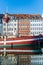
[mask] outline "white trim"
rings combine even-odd
[[[35,52],[35,50],[0,50],[0,52]]]
[[[40,39],[38,38],[34,38],[33,39],[29,39],[19,40],[13,40],[9,41],[11,40],[7,41],[6,39],[6,43],[10,43],[13,42],[11,43],[16,42],[22,42],[31,41],[38,40]],[[4,41],[0,41],[0,43],[4,43]],[[40,38],[41,39],[43,39],[43,38]]]

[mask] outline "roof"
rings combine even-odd
[[[41,15],[39,14],[7,14],[10,16],[14,16],[14,18],[19,19],[43,19]],[[0,14],[0,18],[3,18],[4,14]]]
[[[41,15],[39,14],[9,14],[9,16],[13,16],[17,18],[18,19],[28,19],[26,18],[31,19],[43,19]]]

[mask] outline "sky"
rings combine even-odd
[[[16,14],[42,14],[43,12],[43,0],[0,0],[0,13],[7,12],[7,13]]]

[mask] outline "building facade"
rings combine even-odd
[[[9,18],[9,20],[7,24],[4,19],[2,22],[3,22],[3,35],[10,36],[12,36],[17,37],[18,33],[18,20],[14,18],[16,17],[12,16],[9,16],[11,15],[7,14]],[[6,14],[5,13],[5,15],[6,15]]]
[[[26,17],[26,15],[22,15],[22,16],[19,20],[19,36],[29,36],[30,30],[30,23],[29,18]]]
[[[5,35],[10,36],[18,37],[25,36],[34,36],[38,35],[43,34],[43,17],[40,15],[36,14],[32,15],[34,14],[8,14],[6,13],[1,15],[0,13],[0,35],[5,36]],[[7,23],[6,23],[4,19],[3,21],[3,17],[5,16],[9,17],[9,19]]]
[[[3,14],[0,14],[0,36],[3,35],[3,23],[2,22]]]
[[[31,15],[32,17],[30,20],[30,35],[35,36],[33,35],[38,35],[43,34],[43,20],[41,16],[42,15]]]

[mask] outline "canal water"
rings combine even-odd
[[[7,56],[0,56],[0,65],[43,65],[43,55],[9,55]]]

